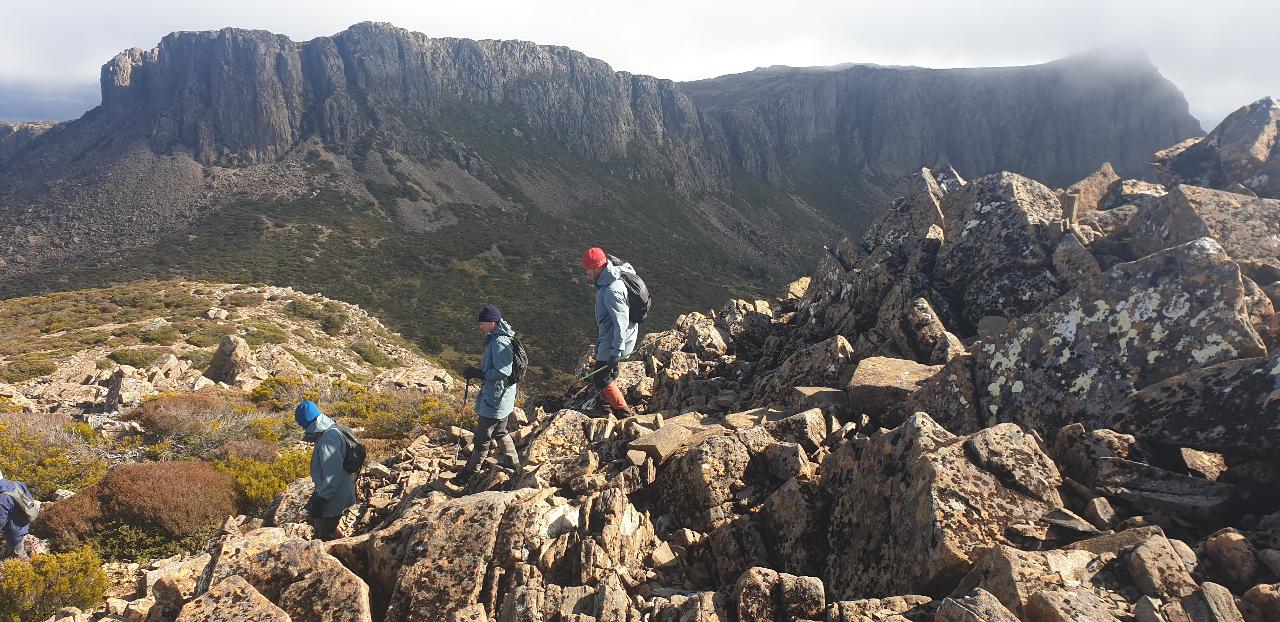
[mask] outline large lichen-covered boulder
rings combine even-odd
[[[869,357],[859,362],[846,388],[852,413],[868,415],[876,425],[884,427],[896,427],[903,420],[898,414],[898,406],[920,389],[921,385],[938,374],[944,368],[939,365],[923,365],[911,360],[881,357]],[[923,408],[924,412],[933,412]]]
[[[1128,396],[1117,404],[1100,422],[1105,427],[1137,436],[1149,441],[1241,456],[1274,457],[1280,449],[1280,379],[1280,348],[1270,356],[1229,361],[1169,378]]]
[[[282,528],[261,528],[237,538],[230,538],[219,543],[213,562],[201,585],[215,585],[230,577],[239,576],[247,580],[257,591],[289,614],[293,619],[323,622],[368,622],[373,619],[368,588],[365,582],[326,551],[321,542],[289,539]]]
[[[969,570],[975,550],[1006,541],[1005,528],[1020,524],[1031,525],[1063,503],[1056,490],[1062,479],[1052,461],[1041,451],[1034,439],[1012,424],[999,425],[965,438],[952,435],[924,414],[916,414],[895,429],[848,441],[822,463],[821,484],[832,500],[824,581],[836,598],[847,599],[869,594],[945,593]]]
[[[1280,198],[1280,118],[1280,102],[1270,97],[1266,97],[1243,107],[1230,114],[1203,139],[1190,139],[1174,147],[1155,154],[1154,163],[1160,180],[1167,185],[1186,183],[1216,188],[1225,188],[1238,184],[1261,197]]]
[[[927,167],[911,177],[908,191],[887,208],[868,229],[857,248],[853,263],[859,271],[850,300],[856,318],[854,325],[847,328],[862,328],[874,324],[877,310],[886,296],[904,274],[913,257],[923,249],[932,254],[940,242],[944,220],[939,202],[945,193],[937,183],[931,171]]]
[[[291,618],[284,610],[274,604],[255,589],[250,583],[240,576],[231,576],[221,581],[204,594],[184,606],[174,622],[290,622]]]
[[[1068,422],[1082,421],[1092,428],[1134,389],[1141,389],[1178,374],[1231,359],[1262,356],[1267,351],[1244,311],[1244,290],[1239,269],[1215,240],[1203,238],[1128,263],[1120,264],[1103,274],[1095,286],[1073,290],[1038,313],[1013,321],[1001,337],[975,348],[974,359],[980,414],[986,425],[1010,420],[1050,436]]]
[[[1017,317],[1036,310],[1059,295],[1059,288],[1049,271],[1051,251],[1061,236],[1062,210],[1058,198],[1050,189],[1035,181],[1012,173],[1003,172],[973,180],[961,189],[946,195],[942,200],[945,240],[937,258],[936,273],[959,293],[964,302],[963,317],[973,326],[984,316]]]
[[[1205,237],[1213,237],[1239,265],[1244,273],[1260,283],[1270,283],[1280,279],[1280,199],[1262,199],[1245,195],[1179,184],[1166,195],[1152,202],[1138,212],[1129,223],[1133,249],[1140,256]]]
[[[953,359],[934,374],[921,382],[917,390],[906,394],[903,400],[886,411],[886,419],[891,422],[903,420],[916,412],[928,413],[947,430],[957,434],[967,434],[976,432],[984,427],[984,419],[979,413],[979,391],[975,384],[974,367],[975,363],[973,354],[962,354]]]
[[[727,509],[735,499],[735,494],[747,486],[746,477],[753,456],[745,444],[735,436],[713,436],[687,448],[664,465],[652,487],[662,507],[671,512],[687,526],[699,531],[708,531],[725,523],[733,514]]]
[[[486,577],[492,564],[501,563],[510,552],[499,548],[499,536],[509,511],[521,501],[535,495],[535,490],[510,492],[484,492],[449,500],[438,493],[418,500],[387,528],[373,533],[362,547],[373,589],[380,607],[386,607],[386,620],[390,622],[413,620],[447,620],[455,613],[474,603],[481,602]],[[537,530],[537,525],[529,525],[528,530]]]

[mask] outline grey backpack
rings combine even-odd
[[[33,522],[38,518],[42,505],[40,501],[36,500],[26,487],[22,485],[18,485],[14,490],[4,491],[4,494],[10,497],[14,500],[16,508],[25,514],[29,521]]]

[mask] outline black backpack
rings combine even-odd
[[[650,310],[652,301],[649,291],[643,280],[633,272],[622,272],[621,275],[628,294],[628,301],[629,321],[635,324],[640,324],[644,322]],[[616,256],[609,255],[608,259],[614,266],[620,266],[627,263]]]
[[[527,371],[529,361],[527,351],[519,340],[513,336],[510,338],[513,350],[513,362],[512,373],[508,375],[508,379],[511,383],[516,384],[522,383]]]
[[[365,445],[357,438],[352,430],[343,424],[335,423],[335,426],[341,434],[344,441],[344,449],[343,468],[347,473],[358,474],[361,470],[366,461],[367,453]]]

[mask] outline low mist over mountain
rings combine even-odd
[[[301,44],[264,31],[179,32],[165,37],[155,50],[125,50],[102,68],[103,104],[75,122],[0,126],[0,296],[166,275],[287,284],[330,293],[378,310],[427,347],[466,343],[473,307],[488,299],[505,302],[537,342],[567,361],[564,326],[571,337],[586,334],[588,285],[578,280],[577,256],[586,245],[600,243],[637,264],[659,295],[658,321],[669,321],[678,309],[722,299],[728,290],[759,290],[814,264],[818,243],[861,231],[915,169],[950,163],[965,177],[1009,169],[1064,186],[1110,160],[1123,176],[1139,176],[1149,153],[1201,133],[1181,94],[1146,59],[1086,55],[1031,67],[960,70],[851,66],[819,71],[777,68],[684,84],[621,72],[571,49],[514,41],[435,39],[386,25],[367,23]]]

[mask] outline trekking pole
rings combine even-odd
[[[466,408],[469,401],[469,392],[471,381],[471,379],[467,379],[465,384],[464,391],[464,395],[462,401],[461,410],[464,415]]]

